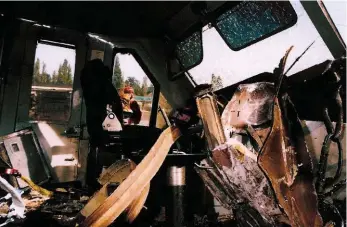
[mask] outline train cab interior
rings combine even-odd
[[[190,1],[24,2],[0,2],[0,195],[0,226],[77,226],[170,226],[174,227],[207,226],[230,226],[265,227],[269,226],[318,227],[346,225],[346,22],[346,2],[321,0],[315,1]]]

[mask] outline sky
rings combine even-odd
[[[130,54],[117,54],[118,58],[119,56],[120,69],[121,67],[122,74],[125,79],[129,77],[135,77],[141,84],[142,82],[144,77],[148,77],[144,72],[140,65],[139,64],[134,57]],[[150,85],[150,81],[148,80],[147,79],[148,85]]]
[[[298,15],[298,21],[296,25],[271,37],[259,42],[239,51],[232,51],[225,43],[214,28],[208,30],[203,33],[203,37],[204,57],[202,63],[189,71],[198,83],[203,83],[210,82],[212,73],[222,76],[223,81],[223,85],[227,86],[262,72],[271,72],[276,67],[288,48],[292,45],[295,45],[287,61],[287,67],[305,50],[310,43],[316,40],[315,44],[311,48],[292,69],[289,73],[289,75],[302,70],[311,66],[333,58],[299,1],[291,1],[292,4]],[[36,56],[46,63],[47,73],[52,74],[54,69],[56,71],[65,58],[71,63],[72,70],[74,73],[75,63],[75,51],[71,49],[51,46],[42,44],[38,44]],[[340,33],[346,42],[347,32],[347,27],[346,23],[347,19],[346,1],[323,0]],[[125,79],[132,76],[141,82],[146,75],[141,68],[132,55],[120,55],[119,58],[121,70]]]
[[[74,49],[66,48],[39,43],[37,46],[35,59],[39,58],[41,62],[43,61],[46,65],[46,72],[51,75],[52,75],[54,70],[57,71],[59,67],[59,65],[63,63],[64,59],[67,59],[70,64],[73,73],[75,69],[75,66],[76,54]],[[41,67],[42,67],[42,63],[41,63]]]

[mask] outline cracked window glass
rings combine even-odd
[[[315,40],[315,43],[288,73],[289,76],[317,64],[319,64],[327,60],[333,59],[332,55],[317,31],[300,2],[296,1],[291,1],[292,6],[296,12],[298,19],[295,25],[285,30],[238,51],[231,50],[214,27],[210,28],[206,25],[203,29],[202,37],[203,43],[203,61],[195,67],[189,70],[189,72],[193,78],[198,84],[207,83],[212,83],[217,90],[221,88],[229,86],[256,75],[265,72],[273,72],[274,68],[278,66],[280,60],[283,56],[288,48],[293,45],[294,47],[289,56],[287,62],[286,70],[304,50]]]
[[[195,32],[195,33],[184,40],[177,45],[175,51],[177,56],[181,63],[184,68],[189,68],[201,62],[202,56],[202,47],[201,32]]]
[[[295,12],[291,6],[286,3],[280,2],[246,2],[246,0],[217,18],[216,27],[231,49],[238,50],[252,44],[260,39],[273,34],[278,31],[296,23],[297,18]]]

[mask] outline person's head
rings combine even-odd
[[[127,94],[131,96],[132,99],[134,95],[134,89],[130,86],[126,86],[123,91],[125,95],[126,94]]]

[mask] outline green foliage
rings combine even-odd
[[[46,65],[43,61],[42,71],[39,78],[40,78],[41,83],[44,84],[49,84],[51,81],[50,75],[48,73],[47,75],[46,69]]]
[[[135,95],[142,96],[143,96],[143,92],[141,88],[140,82],[134,77],[128,77],[125,82],[125,86],[131,86],[134,90]]]
[[[39,58],[35,61],[33,73],[33,85],[60,85],[64,86],[68,85],[72,85],[72,72],[71,67],[67,60],[68,59],[64,59],[63,63],[59,65],[58,72],[54,71],[52,76],[47,73],[46,70],[46,65],[43,61],[42,64],[42,70],[40,71],[41,62]]]
[[[148,79],[147,77],[143,77],[142,85],[135,77],[128,77],[125,81],[125,86],[131,86],[134,90],[135,95],[140,96],[146,96],[152,93],[153,93],[154,89],[153,85],[148,85]]]
[[[121,69],[120,70],[120,65],[118,56],[115,57],[115,62],[113,71],[112,82],[114,86],[116,89],[120,89],[120,88],[124,87],[124,80]]]
[[[51,80],[53,84],[57,84],[58,79],[58,75],[54,69],[52,76],[52,80]]]
[[[215,91],[223,88],[223,82],[221,77],[219,76],[215,76],[217,75],[212,74],[211,78],[211,82],[213,90]]]
[[[72,83],[72,76],[71,67],[67,60],[65,59],[64,58],[63,64],[59,66],[58,71],[57,80],[57,84],[62,85],[71,85]]]
[[[35,62],[34,66],[33,75],[33,84],[36,85],[40,83],[40,59],[38,58]]]

